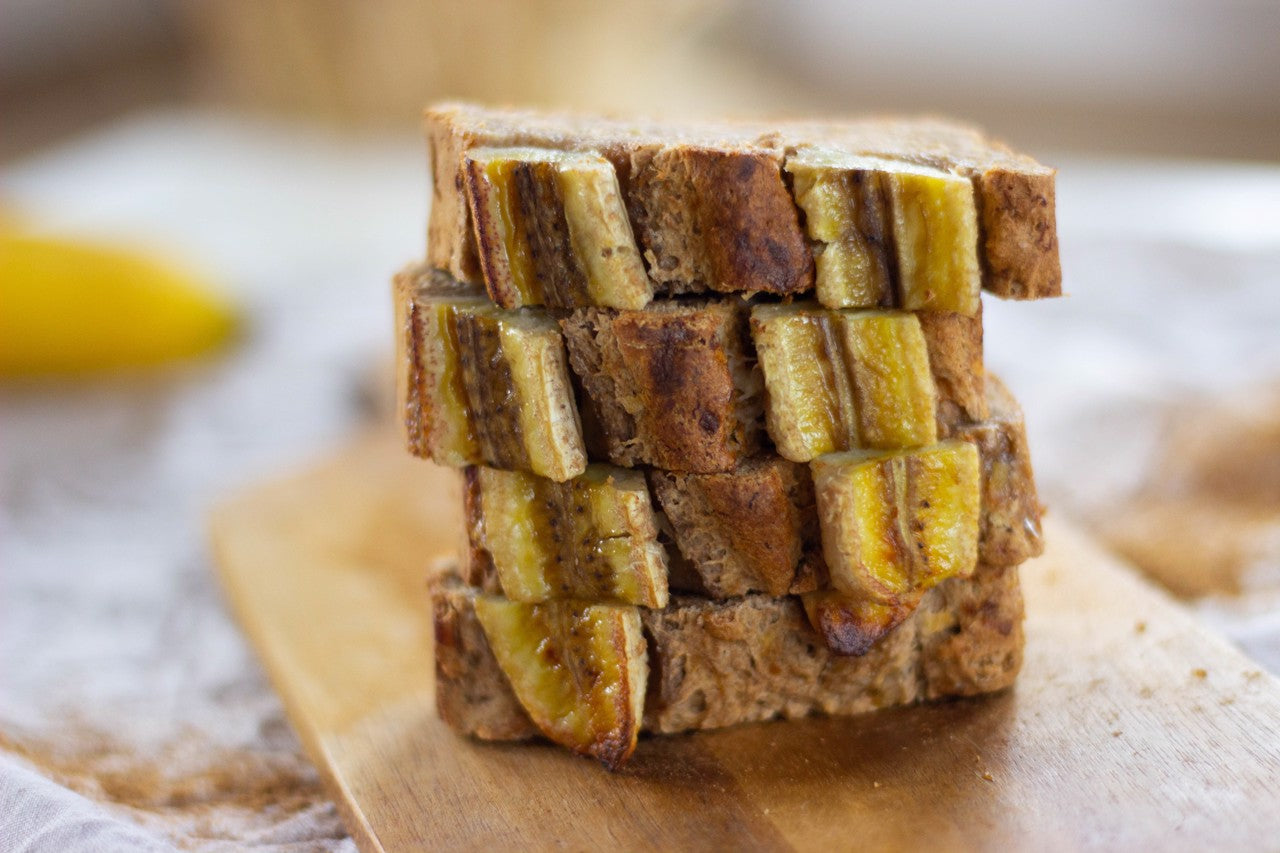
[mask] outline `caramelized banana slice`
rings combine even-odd
[[[887,601],[879,601],[853,596],[834,590],[820,590],[801,595],[801,600],[810,623],[821,636],[829,649],[837,654],[859,656],[866,654],[873,646],[910,617],[923,597],[923,591],[913,591]]]
[[[915,450],[886,453],[859,451],[825,456],[811,463],[826,561],[833,589],[862,600],[892,604],[905,595],[932,587],[946,578],[971,575],[977,560],[981,489],[978,452],[972,443],[954,440]]]
[[[822,454],[861,447],[890,448],[921,446],[937,441],[936,394],[925,341],[917,316],[901,312],[837,312],[797,305],[757,306],[752,313],[751,329],[767,393],[766,427],[781,456],[793,461],[808,461]]]
[[[555,601],[538,604],[519,603],[492,596],[477,596],[474,609],[495,657],[524,709],[545,737],[578,753],[595,757],[612,770],[620,766],[633,752],[641,722],[648,676],[647,651],[637,608],[570,601]]]
[[[478,289],[459,284],[443,273],[426,273],[409,268],[394,278],[394,296],[397,331],[397,374],[398,399],[406,443],[413,455],[432,458],[441,464],[457,467],[482,461],[482,453],[469,413],[468,397],[459,363],[459,346],[454,318],[458,312],[485,308],[487,301]]]
[[[657,540],[657,527],[643,473],[601,465],[590,465],[584,474],[561,484],[526,473],[483,468],[474,469],[480,497],[468,504],[468,527],[472,532],[472,547],[482,549],[491,560],[506,596],[514,601],[539,602],[560,597],[615,602],[661,608],[668,600],[666,554]]]
[[[644,269],[624,206],[614,166],[599,154],[530,148],[479,148],[470,150],[465,159],[466,190],[477,239],[482,272],[492,299],[504,308],[539,305],[561,308],[596,306],[639,309],[652,300],[652,285]]]
[[[971,316],[978,311],[981,277],[978,256],[977,213],[972,184],[967,178],[924,166],[821,149],[804,149],[788,159],[785,169],[792,174],[796,201],[806,213],[807,237],[815,242],[816,294],[822,304],[836,308],[897,306],[907,310],[951,311]]]
[[[927,445],[937,440],[935,387],[930,369],[927,348],[918,318],[912,314],[895,312],[842,312],[839,316],[845,360],[850,374],[857,405],[858,433],[863,447],[887,449]]]
[[[403,332],[399,382],[409,448],[415,453],[452,466],[480,464],[532,472],[561,482],[585,471],[586,453],[569,375],[567,356],[557,323],[546,312],[535,309],[503,311],[440,272],[397,279],[397,311]]]
[[[883,172],[872,169],[842,168],[836,164],[845,158],[808,151],[807,156],[789,158],[785,168],[793,177],[793,190],[796,202],[805,211],[807,236],[815,243],[816,295],[819,302],[832,308],[865,308],[890,307],[894,304],[897,275],[897,259],[894,251],[890,207],[891,190]]]

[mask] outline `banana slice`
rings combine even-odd
[[[492,561],[506,597],[518,602],[538,602],[559,598],[625,603],[654,608],[664,607],[668,599],[666,551],[657,541],[657,528],[643,472],[591,464],[584,474],[562,484],[526,473],[483,468],[475,469],[480,499],[468,503],[467,510],[479,517],[468,519],[468,528],[473,531],[473,546],[484,550]]]
[[[594,757],[612,770],[620,766],[633,752],[641,722],[648,676],[647,649],[637,608],[570,601],[555,601],[539,604],[519,603],[492,596],[478,596],[475,603],[476,614],[502,671],[507,677],[518,700],[545,737],[580,754]]]
[[[829,649],[837,654],[859,656],[865,654],[877,643],[910,617],[923,597],[923,592],[910,592],[887,601],[879,601],[850,595],[834,590],[820,590],[801,595],[801,600],[810,623],[821,636]]]
[[[859,451],[825,456],[811,463],[826,561],[833,589],[870,601],[892,603],[904,594],[927,589],[948,578],[970,575],[976,565],[981,504],[980,469],[977,447],[967,441],[951,440],[922,449],[884,453]]]
[[[925,341],[918,318],[910,313],[878,311],[831,311],[810,306],[772,305],[756,307],[752,313],[751,328],[767,393],[766,428],[783,458],[804,463],[824,454],[861,447],[896,448],[929,445],[937,440],[936,394]]]
[[[785,169],[792,175],[796,201],[806,213],[807,238],[815,242],[816,296],[822,304],[835,308],[899,307],[908,310],[950,311],[972,316],[979,310],[981,277],[978,254],[977,213],[972,183],[964,177],[924,166],[821,149],[804,149],[788,159]]]
[[[492,299],[505,309],[537,304],[561,308],[592,306],[639,309],[647,305],[654,293],[640,258],[612,163],[598,154],[530,148],[478,148],[468,151],[465,164],[467,198],[475,228],[482,271]]]
[[[476,292],[438,272],[416,276],[408,272],[397,280],[397,312],[401,326],[400,385],[408,444],[413,452],[450,466],[477,464],[527,471],[561,482],[584,472],[586,453],[568,371],[567,356],[557,322],[542,310],[505,311],[490,304]]]

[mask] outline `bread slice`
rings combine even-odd
[[[650,471],[649,481],[666,523],[671,588],[720,598],[758,592],[774,595],[805,593],[819,588],[828,576],[810,467],[767,454],[747,461],[731,471],[708,474]],[[954,437],[976,444],[980,462],[981,513],[978,540],[978,563],[994,566],[1016,565],[1043,552],[1040,524],[1043,509],[1038,499],[1021,410],[1005,387],[993,378],[983,407],[991,412],[983,423],[958,426]]]
[[[987,383],[987,399],[990,415],[986,421],[957,428],[955,437],[974,443],[978,447],[981,468],[982,508],[979,536],[979,562],[1002,566],[1016,565],[1043,552],[1041,521],[1044,510],[1036,489],[1022,411],[1013,396],[998,378],[990,376]]]
[[[704,474],[651,471],[648,477],[656,499],[671,526],[672,547],[682,556],[690,571],[671,576],[674,587],[720,599],[759,591],[774,596],[815,590],[825,577],[813,485],[807,467],[775,456],[750,459],[733,472]]]
[[[1012,685],[1021,666],[1023,605],[1015,568],[979,567],[971,578],[949,580],[927,593],[919,609],[862,657],[839,656],[828,651],[796,598],[750,595],[721,601],[679,596],[664,610],[642,610],[650,671],[642,729],[663,734],[814,714],[849,715],[923,700],[996,691]],[[440,715],[454,730],[486,740],[518,740],[538,735],[510,688],[473,613],[476,592],[449,575],[435,579],[432,589],[436,631],[436,695]]]
[[[985,386],[982,312],[980,307],[974,316],[951,312],[921,312],[917,313],[927,349],[930,371],[934,381],[937,405],[937,422],[940,438],[948,438],[960,424],[981,422],[990,416]]]
[[[745,307],[737,301],[658,301],[642,312],[587,308],[575,311],[561,321],[571,364],[585,392],[581,402],[603,434],[609,461],[620,466],[650,465],[664,470],[710,472],[730,470],[761,448],[762,387],[747,336]]]
[[[676,145],[644,145],[631,152],[628,205],[651,277],[668,294],[714,291],[727,293],[797,295],[813,289],[813,259],[801,229],[798,212],[783,178],[781,151],[756,147]]]
[[[653,278],[668,293],[710,288],[795,294],[813,286],[812,264],[799,224],[781,168],[788,153],[814,146],[923,166],[962,176],[972,181],[980,242],[978,255],[983,287],[1002,297],[1026,299],[1060,295],[1061,279],[1056,232],[1053,170],[963,125],[929,119],[874,118],[837,122],[716,123],[635,121],[444,103],[426,110],[425,123],[434,179],[428,235],[429,262],[463,280],[480,281],[481,265],[466,196],[464,154],[476,147],[524,147],[596,153],[611,161]]]

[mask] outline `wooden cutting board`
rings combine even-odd
[[[263,660],[310,755],[323,773],[361,849],[814,849],[952,848],[1277,849],[1280,845],[1280,683],[1070,526],[1049,520],[1049,554],[1023,568],[1028,613],[1026,665],[1016,689],[1003,695],[838,719],[752,725],[718,732],[642,740],[633,761],[617,774],[547,745],[484,745],[456,736],[436,719],[433,708],[431,631],[424,587],[424,569],[458,542],[458,516],[449,473],[405,456],[393,434],[376,433],[301,475],[257,488],[217,509],[211,533],[226,594]]]

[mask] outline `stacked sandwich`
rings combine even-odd
[[[964,127],[920,119],[770,124],[654,124],[443,104],[425,116],[434,176],[427,263],[395,278],[401,405],[410,452],[460,470],[468,537],[460,567],[433,580],[438,712],[456,730],[487,739],[547,738],[615,768],[634,751],[638,732],[669,733],[814,713],[843,715],[930,699],[995,691],[1011,684],[1020,666],[1022,609],[1016,567],[1041,551],[1040,518],[1020,410],[1010,394],[983,369],[980,290],[1020,300],[1060,293],[1051,170]]]

